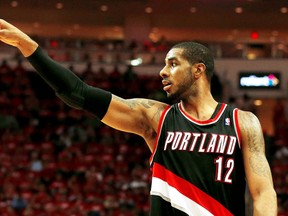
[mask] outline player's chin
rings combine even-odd
[[[169,91],[166,91],[167,97],[169,99],[175,97],[172,95],[174,94]]]
[[[170,103],[176,103],[180,101],[179,96],[178,98],[177,94],[170,93],[166,92],[167,94],[167,98]]]

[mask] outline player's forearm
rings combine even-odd
[[[49,56],[41,47],[37,47],[35,51],[29,56],[26,58],[40,75],[53,89],[56,93],[69,92],[74,88],[77,84],[82,82],[73,72],[63,66],[59,63],[55,61],[51,58]]]
[[[271,189],[261,193],[261,194],[255,201],[254,199],[253,210],[253,216],[277,216],[277,197],[275,191]]]
[[[111,93],[95,87],[89,86],[86,84],[71,71],[52,59],[39,47],[38,47],[34,53],[27,58],[31,64],[36,70],[39,74],[52,88],[56,92],[57,96],[67,104],[72,107],[78,109],[82,109],[94,114],[101,120],[106,113],[112,97]]]

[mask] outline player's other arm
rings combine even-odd
[[[89,86],[80,80],[74,73],[52,59],[38,46],[38,44],[27,35],[16,27],[5,21],[0,19],[0,40],[10,45],[17,47],[22,53],[26,57],[41,76],[54,90],[59,98],[72,107],[85,110],[95,115],[105,123],[110,126],[116,129],[141,135],[146,141],[150,149],[153,149],[153,146],[156,135],[158,123],[161,114],[163,110],[167,105],[156,101],[144,99],[133,99],[125,100],[99,88]]]
[[[239,117],[242,141],[242,148],[244,160],[245,171],[248,185],[253,201],[253,216],[277,216],[277,198],[276,193],[273,186],[273,182],[270,168],[267,160],[265,154],[265,146],[263,135],[262,128],[258,119],[252,112],[239,111]]]

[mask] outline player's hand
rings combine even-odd
[[[32,54],[36,49],[38,45],[35,41],[34,41],[26,34],[16,27],[2,19],[0,19],[0,40],[5,43],[12,46],[17,47],[23,54],[26,57]]]
[[[0,19],[0,40],[10,45],[17,47],[19,42],[19,39],[21,39],[21,37],[25,37],[25,34],[19,30],[19,29],[2,19]]]

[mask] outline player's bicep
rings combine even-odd
[[[136,132],[132,129],[135,128],[135,123],[139,121],[141,118],[141,112],[130,102],[129,101],[114,95],[112,95],[112,99],[110,103],[109,107],[105,115],[102,120],[102,122],[111,127],[122,131],[131,132]]]
[[[102,122],[116,129],[123,131],[130,132],[143,136],[146,138],[148,133],[152,133],[157,127],[158,123],[158,119],[154,117],[159,110],[165,105],[159,102],[146,99],[124,99],[117,96],[113,95],[108,110],[106,114],[102,120]]]
[[[246,176],[250,190],[251,194],[255,196],[261,192],[268,184],[272,185],[272,180],[270,168],[267,160],[265,154],[265,145],[263,135],[262,128],[258,119],[253,113],[240,111],[239,114],[241,132],[243,153],[245,169]]]

